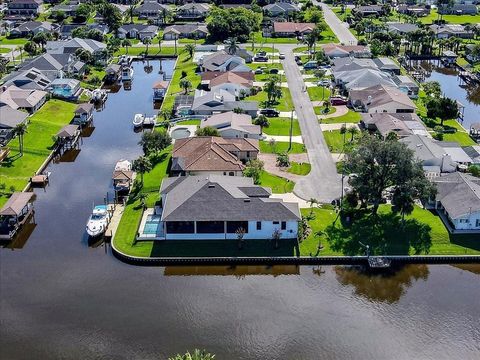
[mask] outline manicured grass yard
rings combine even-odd
[[[287,171],[291,173],[303,176],[308,174],[311,170],[311,165],[308,163],[303,163],[291,162],[290,166]]]
[[[307,91],[311,100],[314,101],[321,101],[326,100],[330,97],[330,93],[329,89],[322,87],[309,87],[308,86]]]
[[[454,24],[476,24],[480,22],[480,14],[475,15],[444,15],[443,18],[447,23]],[[438,19],[438,13],[436,9],[432,9],[429,15],[424,17],[420,17],[418,20],[424,24],[431,24]]]
[[[0,39],[0,46],[1,44],[8,45],[24,45],[28,40],[29,39],[23,38],[15,38],[9,39],[4,36],[1,36]]]
[[[295,184],[294,182],[288,180],[269,173],[263,170],[260,177],[260,181],[259,185],[272,188],[272,193],[285,193],[292,192]]]
[[[10,48],[0,47],[0,54],[3,54],[11,52],[12,49]]]
[[[173,125],[195,125],[200,126],[200,120],[196,120],[192,119],[193,120],[187,120],[178,122]]]
[[[280,153],[287,152],[289,146],[289,142],[275,142],[274,146],[272,146],[269,142],[265,141],[261,141],[259,142],[260,146],[260,152],[265,153]],[[306,152],[303,144],[296,143],[292,143],[292,147],[289,153],[302,153]]]
[[[336,112],[336,108],[332,106],[329,107],[327,112],[325,112],[325,106],[317,106],[313,108],[315,109],[314,110],[316,115],[327,115],[332,114]]]
[[[300,244],[300,253],[305,256],[317,253],[319,240],[324,248],[319,255],[359,255],[364,254],[364,249],[358,242],[370,245],[372,254],[422,254],[426,253],[433,254],[480,254],[480,243],[475,239],[475,235],[459,236],[450,235],[439,217],[435,214],[417,206],[412,214],[406,217],[405,225],[402,225],[401,218],[391,213],[389,205],[380,205],[378,218],[369,217],[369,213],[358,215],[351,224],[344,224],[339,217],[333,227],[329,227],[337,217],[337,213],[330,209],[313,209],[315,218],[309,222],[312,232],[310,236]],[[311,210],[303,208],[302,215],[308,215]],[[318,236],[313,235],[319,231],[323,231],[324,235]]]
[[[349,110],[347,114],[337,117],[328,118],[324,119],[321,119],[320,122],[325,124],[334,123],[359,123],[361,119],[361,114],[353,111]]]
[[[339,153],[343,152],[344,145],[344,135],[340,133],[340,130],[334,130],[330,131],[323,131],[323,135],[328,146],[331,152],[335,153]],[[350,136],[349,134],[345,134],[345,143],[349,143]]]
[[[263,129],[263,133],[268,135],[281,136],[288,136],[290,133],[290,118],[276,117],[278,118],[268,118],[269,123],[269,127]],[[294,136],[301,135],[301,132],[299,124],[297,120],[293,118],[292,127],[292,135]]]
[[[10,157],[1,164],[0,171],[0,182],[5,184],[7,189],[13,185],[17,191],[21,191],[27,184],[30,179],[49,155],[54,144],[52,137],[65,125],[69,123],[72,119],[76,104],[53,99],[49,101],[35,114],[29,118],[28,131],[24,136],[24,153],[22,157],[18,157],[18,139],[12,139],[8,145],[11,150]],[[4,204],[6,197],[0,197],[0,203]]]
[[[253,96],[249,96],[244,99],[250,101],[258,101],[261,108],[273,107],[279,111],[290,111],[294,109],[293,103],[289,89],[282,87],[282,97],[272,104],[267,104],[267,93],[263,90]]]

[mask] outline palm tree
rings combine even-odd
[[[189,89],[193,86],[192,85],[190,81],[186,78],[182,78],[179,83],[180,86],[184,91],[185,96],[187,94],[188,94]]]
[[[310,198],[308,202],[310,203],[310,215],[314,214],[313,213],[313,209],[314,205],[317,205],[318,204],[318,200],[314,198]]]
[[[158,38],[159,52],[160,53],[162,49],[161,46],[162,38],[159,34]]]
[[[347,131],[351,136],[350,142],[353,142],[354,138],[354,136],[358,134],[359,131],[356,126],[352,126],[350,127],[349,127]]]
[[[146,46],[145,56],[148,56],[149,46],[152,42],[152,39],[149,37],[147,37],[142,40],[143,44],[147,45]]]
[[[227,40],[227,52],[231,55],[235,55],[239,48],[239,47],[237,43],[237,39],[236,37],[232,37],[228,39]]]
[[[267,94],[268,104],[272,104],[278,98],[282,96],[282,92],[280,87],[278,84],[278,78],[276,77],[271,77],[265,84],[263,89]]]
[[[193,56],[195,50],[195,46],[192,44],[186,44],[184,48],[184,51],[188,53],[190,59],[194,57]]]
[[[195,349],[193,353],[187,352],[186,354],[182,355],[178,354],[175,356],[171,358],[168,359],[171,360],[214,360],[216,356],[203,350]]]
[[[14,136],[18,136],[19,140],[19,146],[20,156],[23,156],[24,146],[24,134],[27,133],[27,127],[26,123],[21,123],[17,125],[16,125],[13,131],[14,135]]]
[[[133,161],[132,168],[134,171],[140,174],[141,184],[142,188],[143,186],[143,180],[144,174],[152,170],[152,165],[150,161],[147,157],[143,156],[140,156],[139,158]]]
[[[264,115],[260,115],[254,120],[254,124],[257,125],[259,125],[261,128],[261,132],[263,132],[263,128],[267,128],[269,127],[269,123],[268,118]]]
[[[133,18],[135,10],[135,6],[137,5],[137,0],[130,0],[130,4],[128,10],[128,14],[130,18],[130,23],[134,24]]]
[[[127,55],[128,53],[128,48],[132,45],[129,39],[124,39],[122,42],[122,46],[125,47],[126,53]]]

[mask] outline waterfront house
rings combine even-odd
[[[263,12],[265,16],[274,17],[280,17],[287,18],[292,15],[300,11],[298,5],[293,3],[285,2],[277,2],[263,6]]]
[[[321,46],[326,56],[327,56],[331,59],[352,57],[359,58],[370,58],[372,55],[368,46],[356,45],[346,45],[336,44],[330,43],[332,44],[325,44]]]
[[[191,110],[195,115],[211,115],[218,113],[232,111],[236,109],[240,109],[245,113],[253,117],[256,117],[258,110],[258,101],[237,101],[235,96],[227,91],[221,89],[216,91],[210,91],[196,90],[194,99]]]
[[[298,234],[298,223],[301,219],[298,204],[270,198],[271,189],[253,185],[253,179],[244,177],[233,177],[209,175],[167,178],[163,179],[160,191],[161,197],[161,223],[164,240],[209,240],[218,239],[233,240],[237,239],[239,229],[243,229],[245,239],[270,239],[277,234],[283,239],[296,239]]]
[[[476,15],[478,12],[477,5],[474,4],[476,3],[469,3],[471,4],[465,3],[459,3],[449,6],[443,6],[439,7],[438,12],[439,14],[446,15]]]
[[[182,175],[190,175],[215,174],[233,176],[243,176],[244,163],[251,159],[256,159],[259,151],[259,147],[258,140],[241,138],[237,139],[226,139],[218,137],[201,136],[203,137],[192,137],[176,140],[173,147],[171,172],[173,176]]]
[[[222,50],[217,52],[207,55],[200,59],[199,64],[201,71],[217,71],[224,72],[228,71],[241,72],[248,72],[253,70],[245,65],[245,61],[242,57],[228,54],[226,51]]]
[[[387,57],[379,57],[372,60],[376,63],[376,64],[379,70],[392,74],[396,75],[400,75],[400,67],[396,62],[391,59]]]
[[[429,26],[430,28],[438,39],[444,39],[452,37],[465,38],[473,38],[474,34],[472,30],[466,30],[464,26],[459,24],[446,24],[440,25],[434,24]]]
[[[52,32],[56,31],[58,29],[58,25],[53,24],[49,22],[43,21],[44,22],[36,21],[27,21],[14,28],[10,32],[10,37],[27,37],[32,36],[38,33],[45,32],[45,33]]]
[[[203,39],[207,37],[209,33],[206,24],[202,23],[196,23],[192,24],[176,24],[169,26],[164,29],[163,36],[163,40],[172,40],[184,38],[197,39]]]
[[[48,54],[74,54],[79,49],[83,49],[89,52],[93,57],[97,61],[103,63],[107,62],[106,53],[107,45],[101,42],[95,40],[89,39],[74,38],[69,40],[63,41],[48,41],[45,48]]]
[[[70,2],[62,3],[58,4],[50,8],[51,13],[59,12],[63,12],[66,16],[72,17],[76,16],[76,12],[79,7],[80,3],[80,1],[68,1]]]
[[[367,131],[376,132],[384,139],[392,132],[396,134],[399,139],[414,134],[429,136],[429,133],[421,121],[417,114],[413,113],[363,113],[362,116],[361,124]]]
[[[188,3],[176,8],[175,18],[179,20],[197,20],[206,18],[210,9],[210,5],[203,3]]]
[[[32,67],[32,68],[25,70],[14,71],[8,75],[3,79],[4,83],[3,85],[7,87],[11,85],[14,85],[19,88],[24,89],[31,89],[42,90],[46,89],[51,82],[57,77],[57,72],[43,72],[37,69]]]
[[[6,14],[7,16],[23,18],[35,18],[40,12],[40,7],[44,1],[41,0],[11,0],[7,5],[7,9]]]
[[[229,71],[227,72],[207,72],[202,74],[202,85],[207,85],[208,89],[213,91],[224,90],[234,95],[238,99],[249,95],[253,86],[254,74],[251,72],[235,72]]]
[[[317,26],[313,23],[307,23],[285,22],[274,22],[273,27],[273,37],[302,37],[312,32]]]
[[[118,35],[117,33],[118,38],[123,39],[127,38],[134,39],[138,39],[142,41],[147,38],[152,39],[157,36],[158,32],[158,26],[154,25],[142,24],[127,24],[122,26],[118,30]]]
[[[377,16],[384,15],[384,10],[382,6],[378,5],[368,5],[366,6],[357,6],[352,9],[352,15],[358,14],[362,16],[362,17],[371,16]]]
[[[436,209],[441,218],[450,232],[480,233],[480,179],[467,174],[456,172],[454,173],[438,177],[433,180],[437,190],[436,197],[428,203],[428,207]]]
[[[0,143],[3,147],[13,136],[13,131],[16,126],[23,123],[26,123],[28,115],[28,112],[18,110],[13,108],[7,104],[0,103]]]
[[[420,17],[427,16],[430,14],[430,7],[427,8],[427,7],[423,5],[409,4],[399,4],[397,8],[397,12],[401,14],[403,14]]]
[[[422,162],[423,168],[427,176],[433,178],[443,173],[451,173],[456,171],[458,164],[453,161],[451,157],[445,151],[436,141],[428,137],[414,134],[401,139],[399,141],[404,143],[407,147],[413,151],[417,159]]]
[[[134,10],[135,14],[141,19],[148,19],[153,21],[157,24],[163,23],[163,20],[167,14],[171,12],[171,9],[166,5],[161,4],[154,0],[146,0],[143,4],[138,7]]]
[[[90,122],[93,117],[94,104],[90,103],[83,103],[78,105],[75,111],[74,116],[73,123],[81,125],[85,124],[89,122]]]
[[[25,110],[31,114],[36,112],[45,102],[47,98],[48,93],[46,91],[30,89],[21,89],[13,85],[12,85],[0,91],[0,106],[5,105],[9,105],[12,109],[19,110]]]
[[[65,99],[74,100],[78,99],[82,91],[79,80],[68,78],[57,78],[49,85],[48,89],[53,96]]]
[[[13,238],[25,223],[27,223],[31,218],[31,216],[34,212],[33,206],[34,194],[33,192],[14,192],[0,210],[0,239],[5,240],[9,240]]]
[[[221,137],[226,138],[238,138],[261,139],[261,126],[252,124],[252,119],[250,115],[244,114],[238,114],[231,111],[213,115],[201,121],[200,128],[209,127],[216,128],[219,132]]]
[[[168,89],[169,83],[168,81],[157,81],[153,86],[153,99],[154,101],[159,100],[163,100],[163,99],[165,96]]]
[[[351,106],[360,111],[368,113],[414,113],[416,110],[416,106],[412,101],[407,94],[395,87],[381,85],[377,85],[371,87],[359,90],[351,90],[349,94],[349,102]]]
[[[44,54],[34,58],[28,59],[21,64],[19,68],[22,71],[33,69],[37,70],[43,74],[51,73],[53,77],[58,77],[64,74],[75,76],[80,76],[84,74],[86,68],[86,64],[78,59],[72,54]]]

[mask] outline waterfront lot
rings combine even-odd
[[[50,154],[54,143],[53,137],[61,128],[72,120],[76,106],[75,104],[53,99],[48,101],[37,113],[30,117],[27,132],[24,136],[24,154],[20,157],[18,151],[18,139],[12,139],[8,145],[11,150],[10,157],[2,163],[0,170],[0,182],[4,184],[8,190],[12,185],[16,191],[21,191],[27,184],[30,179]],[[2,204],[7,200],[7,196],[0,196],[0,203]]]

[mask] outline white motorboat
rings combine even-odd
[[[145,117],[143,121],[143,126],[155,126],[156,122],[156,118],[155,116],[151,116],[149,117]]]
[[[101,235],[105,232],[108,225],[108,221],[109,217],[108,210],[106,205],[98,205],[94,207],[94,208],[87,223],[86,230],[87,234],[91,237],[96,237]]]
[[[123,66],[122,70],[122,74],[121,77],[122,81],[132,81],[134,72],[133,68],[129,66]]]
[[[141,114],[135,114],[133,122],[133,126],[136,128],[143,126],[144,121],[145,117],[145,115]]]
[[[107,91],[102,89],[96,89],[92,91],[91,98],[94,103],[103,102],[107,99],[108,95]]]

